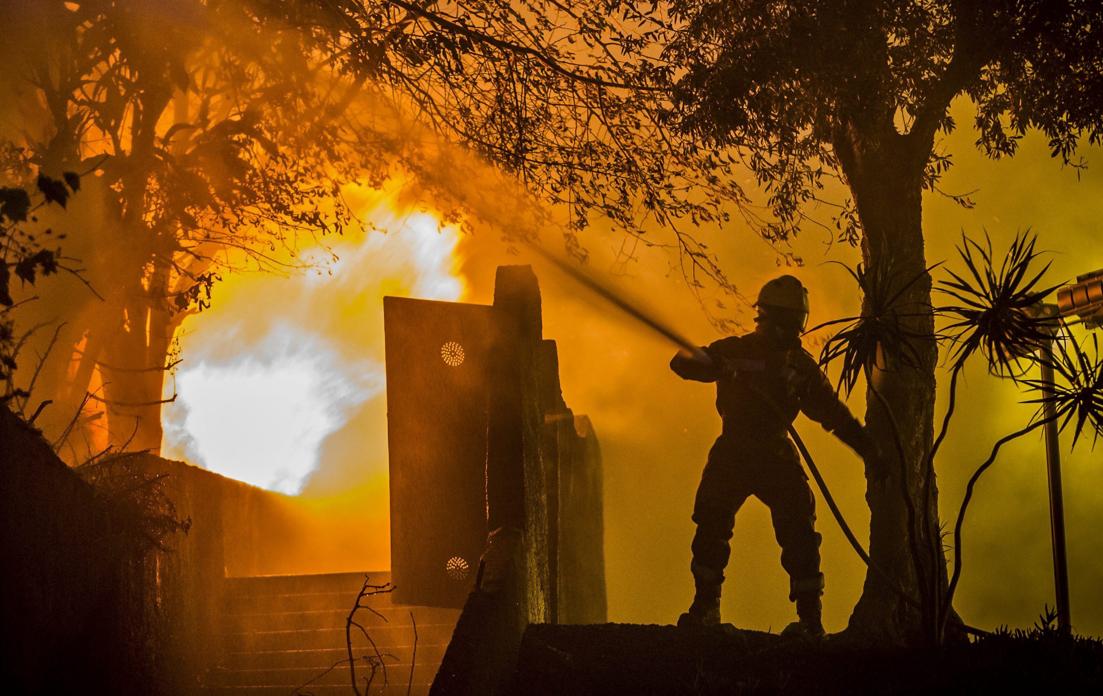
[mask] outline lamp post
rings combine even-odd
[[[1049,398],[1043,402],[1043,416],[1048,421],[1044,427],[1049,489],[1056,603],[1059,632],[1068,636],[1071,630],[1068,577],[1058,425],[1056,421],[1055,405]],[[1088,329],[1103,328],[1103,269],[1077,277],[1076,282],[1057,289],[1057,305],[1045,304],[1041,306],[1041,316],[1054,319],[1077,316]],[[1057,334],[1052,334],[1042,347],[1041,376],[1043,384],[1050,384],[1054,381],[1053,358],[1053,343]]]

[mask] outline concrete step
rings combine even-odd
[[[227,669],[253,669],[301,667],[306,668],[325,668],[347,658],[347,649],[342,647],[323,649],[303,649],[280,651],[238,652],[228,654],[222,665]],[[419,640],[417,646],[417,659],[429,661],[441,659],[447,647],[447,642],[429,643]],[[410,656],[413,652],[413,644],[408,642],[403,644],[386,646],[386,652],[400,656]]]
[[[343,626],[332,628],[293,629],[228,633],[224,637],[227,652],[246,652],[328,648],[338,648],[346,645],[346,632]],[[399,642],[410,642],[413,637],[413,625],[384,624],[371,626],[368,631],[372,641],[379,645],[388,645]],[[429,642],[439,642],[450,639],[455,623],[423,624],[418,623],[417,630],[420,639]],[[359,631],[354,631],[353,647],[368,646],[368,642]]]
[[[373,585],[382,585],[391,581],[391,574],[387,572],[366,572],[358,572],[323,574],[252,576],[246,577],[226,577],[225,591],[230,602],[241,595],[252,596],[267,594],[334,593],[351,593],[354,598],[367,576]]]
[[[348,685],[350,681],[350,672],[347,664],[343,663],[335,667],[331,665],[318,669],[314,668],[272,668],[261,670],[221,670],[210,675],[214,683],[223,686],[249,686],[282,685],[289,687],[289,691],[298,686],[309,682],[312,686],[317,685],[341,684]],[[391,683],[399,683],[406,684],[410,676],[410,662],[386,660],[386,682]],[[419,664],[414,667],[414,681],[431,682],[436,672],[436,666],[429,664]],[[358,680],[366,679],[371,672],[369,664],[359,660],[357,667]],[[377,667],[373,683],[383,684],[384,678],[383,670]]]
[[[226,617],[225,631],[232,633],[240,633],[254,631],[344,627],[352,604],[350,600],[347,605],[337,609],[310,609],[258,612],[235,612],[229,608]],[[369,609],[361,609],[356,616],[356,621],[366,626],[387,625],[411,625],[411,611],[418,626],[451,623],[458,619],[459,610],[393,606],[377,606],[371,604]]]
[[[349,606],[338,609],[311,609],[282,611],[240,612],[228,611],[225,616],[224,630],[228,633],[246,633],[252,631],[272,631],[294,629],[324,629],[344,626],[352,606],[351,600]],[[419,629],[424,625],[455,623],[459,617],[459,609],[436,609],[420,607],[371,607],[371,609],[362,609],[356,612],[356,621],[368,627],[379,625],[412,625],[409,618],[412,611]]]
[[[365,580],[365,572],[295,576],[269,576],[227,579],[221,641],[224,651],[218,664],[209,672],[206,681],[209,695],[325,694],[350,693],[346,621]],[[427,694],[458,619],[460,610],[396,605],[388,591],[365,598],[355,618],[367,633],[367,638],[354,626],[351,637],[361,691],[371,671],[368,656],[382,655],[389,685],[384,686],[383,670],[377,668],[370,694],[407,694],[412,659],[416,659],[409,694],[419,696]],[[383,586],[390,580],[390,573],[367,573],[373,585]],[[414,620],[417,634],[416,658],[414,652]]]
[[[343,684],[319,685],[312,684],[304,685],[219,686],[207,688],[208,696],[347,696],[353,692],[348,682]],[[432,682],[414,682],[408,686],[406,680],[400,680],[387,686],[377,683],[372,684],[370,690],[366,690],[362,681],[359,689],[367,696],[411,696],[428,694]]]
[[[250,595],[239,592],[236,596],[227,599],[227,609],[235,613],[260,613],[286,611],[315,610],[343,610],[347,613],[356,597],[358,588],[351,591],[300,593],[261,593]],[[374,608],[380,609],[394,606],[388,594],[380,594],[367,598],[367,603]]]

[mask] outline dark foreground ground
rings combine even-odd
[[[857,648],[836,638],[815,644],[759,632],[730,630],[688,631],[670,626],[609,624],[588,626],[531,625],[523,640],[513,691],[518,696],[577,694],[704,694],[1001,693],[1103,693],[1103,641],[1079,638],[1067,640],[1047,631],[1004,633],[940,651]]]

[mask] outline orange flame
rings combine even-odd
[[[300,257],[315,269],[285,277],[259,273],[230,275],[217,287],[213,309],[186,319],[180,333],[182,362],[166,389],[176,389],[177,401],[164,409],[164,456],[186,460],[259,487],[291,494],[299,493],[318,469],[327,441],[345,428],[372,403],[384,397],[382,296],[403,295],[454,301],[463,297],[467,286],[458,272],[459,229],[443,225],[430,213],[397,210],[392,192],[356,188],[347,193],[356,200],[365,226],[333,243],[301,250]],[[377,471],[386,467],[386,442],[366,441],[361,444],[370,461],[353,464]],[[363,437],[379,440],[386,422],[369,427]],[[375,407],[370,412],[383,418],[386,410]]]

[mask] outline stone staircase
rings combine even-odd
[[[223,659],[207,674],[206,685],[209,696],[352,694],[346,642],[346,619],[364,582],[365,572],[312,575],[227,578],[221,640]],[[353,627],[353,652],[360,693],[393,695],[427,695],[457,621],[459,610],[393,604],[390,593],[382,593],[366,598],[356,616],[368,636]],[[373,586],[389,582],[390,573],[368,573]],[[377,665],[371,685],[367,686],[373,662]]]

